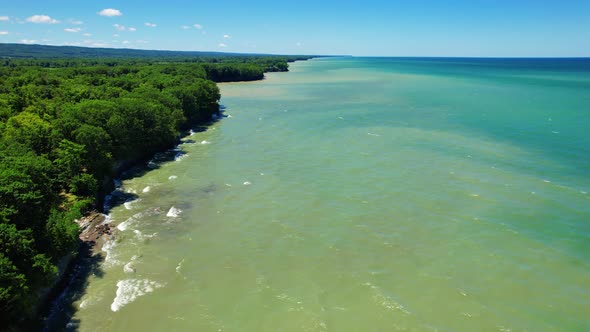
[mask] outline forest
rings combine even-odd
[[[91,58],[54,58],[0,57],[0,326],[32,315],[41,291],[55,282],[58,262],[67,254],[77,252],[79,230],[75,220],[91,209],[100,209],[101,198],[111,189],[112,180],[121,166],[147,159],[155,153],[172,147],[186,130],[196,125],[208,123],[219,110],[220,92],[215,82],[254,80],[262,79],[266,71],[287,71],[289,62],[302,57],[240,56],[201,56],[188,57],[118,58],[99,57]]]

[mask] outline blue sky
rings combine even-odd
[[[456,0],[324,1],[320,0],[276,1],[259,0],[241,1],[189,1],[179,0],[157,1],[122,1],[70,0],[18,1],[0,0],[0,42],[152,49],[294,54],[345,54],[363,56],[590,56],[590,0]]]

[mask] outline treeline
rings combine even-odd
[[[286,70],[286,58],[260,62],[254,57],[251,62],[222,59],[207,63],[185,61],[179,62],[125,59],[120,61],[91,59],[79,60],[6,60],[0,64],[0,327],[20,317],[30,316],[40,290],[54,282],[57,271],[56,264],[63,256],[77,249],[79,229],[73,221],[95,205],[108,187],[116,165],[144,159],[175,144],[182,130],[210,120],[219,108],[220,93],[214,81],[250,80],[262,78],[265,71],[272,67]]]
[[[172,63],[175,64],[193,64],[198,63],[205,71],[205,77],[215,82],[225,82],[259,80],[263,78],[265,72],[275,72],[288,71],[288,62],[307,59],[307,57],[295,56],[280,57],[274,56],[225,56],[220,58],[210,57],[184,58],[176,59],[168,58],[146,59],[112,59],[106,58],[84,59],[39,59],[35,58],[31,59],[18,59],[8,58],[0,59],[0,67],[6,67],[13,68],[20,67],[59,68],[116,67],[123,71],[123,68],[164,65]]]

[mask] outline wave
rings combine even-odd
[[[132,209],[134,204],[141,201],[141,199],[128,199],[128,200],[124,202],[124,205],[127,210],[131,210]]]
[[[179,161],[185,158],[187,158],[185,157],[189,155],[181,151],[179,152],[177,152],[174,158],[175,161]]]
[[[137,230],[132,231],[135,233],[137,239],[140,241],[144,242],[157,236],[157,235],[159,233],[155,232],[151,234],[143,234],[141,231]]]
[[[117,229],[120,231],[124,231],[128,229],[130,225],[138,221],[137,220],[136,218],[130,217],[121,223],[117,225]]]
[[[179,216],[182,211],[182,210],[179,209],[172,206],[169,210],[167,214],[165,215],[168,217],[172,217],[174,218]]]
[[[117,264],[118,262],[115,257],[116,257],[114,250],[117,245],[117,244],[114,237],[112,237],[104,243],[101,249],[104,253],[105,251],[105,256],[104,260],[105,264]]]
[[[126,273],[135,273],[136,271],[135,267],[133,266],[133,262],[128,262],[128,263],[124,265],[123,270]]]
[[[111,310],[115,312],[119,311],[123,307],[128,304],[133,302],[139,297],[143,296],[152,292],[156,289],[163,287],[163,284],[153,281],[146,279],[125,279],[117,282],[117,287],[116,296],[113,301],[111,305]]]

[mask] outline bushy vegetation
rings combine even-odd
[[[57,274],[56,261],[78,247],[78,227],[73,221],[95,204],[108,188],[117,165],[147,158],[156,152],[170,147],[177,141],[182,130],[207,121],[218,111],[219,91],[214,82],[261,79],[265,70],[285,70],[289,59],[261,57],[219,58],[170,60],[166,59],[8,59],[0,60],[0,327],[17,317],[30,315],[40,289],[51,284]]]

